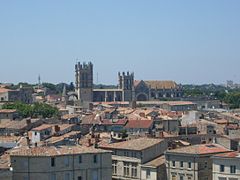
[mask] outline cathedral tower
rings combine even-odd
[[[134,82],[134,73],[131,73],[131,75],[128,71],[127,73],[123,72],[122,75],[119,71],[118,75],[119,83],[119,87],[117,88],[122,89],[123,93],[122,96],[122,100],[125,101],[133,101],[135,99]]]
[[[93,65],[91,62],[87,63],[80,64],[82,63],[78,62],[75,66],[76,85],[76,91],[78,98],[79,101],[80,99],[80,102],[92,102],[93,100]]]

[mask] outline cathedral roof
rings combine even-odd
[[[178,88],[178,86],[176,82],[172,81],[160,81],[154,80],[156,81],[144,81],[145,83],[153,89],[174,89]]]

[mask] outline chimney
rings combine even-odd
[[[56,133],[60,131],[60,128],[57,124],[56,126],[55,124],[54,129]]]
[[[92,145],[91,140],[92,139],[88,139],[88,143],[87,146],[90,147]]]
[[[28,136],[26,137],[27,143],[28,148],[30,148],[30,140]]]
[[[31,119],[27,119],[26,122],[28,126],[31,124]]]
[[[159,137],[162,138],[164,138],[164,134],[163,131],[160,131],[159,133]]]

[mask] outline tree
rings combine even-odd
[[[24,118],[30,117],[35,118],[39,116],[41,116],[44,118],[48,118],[55,117],[59,115],[58,109],[47,104],[43,103],[35,103],[32,105],[25,104],[21,102],[16,102],[14,103],[10,103],[4,104],[2,108],[5,109],[16,109],[20,115]]]

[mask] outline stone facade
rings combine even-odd
[[[213,161],[213,180],[239,180],[240,178],[240,153],[238,152],[229,152],[231,153],[227,153],[218,155],[212,157]]]
[[[111,180],[111,174],[112,170],[111,163],[111,152],[95,149],[90,148],[84,149],[84,147],[64,147],[64,152],[62,152],[61,147],[38,147],[34,149],[25,150],[21,152],[11,155],[11,163],[13,175],[13,180]]]
[[[20,101],[24,103],[30,104],[34,101],[33,100],[32,96],[33,90],[32,88],[28,88],[20,87],[20,88],[16,90],[12,90],[4,88],[0,88],[0,102],[11,102]]]
[[[82,102],[92,102],[93,100],[93,65],[90,61],[88,64],[84,63],[82,65],[79,61],[75,66],[76,84],[76,91],[78,99],[79,100]]]
[[[143,165],[157,158],[162,155],[167,148],[167,142],[163,140],[159,139],[141,138],[139,139],[133,139],[128,141],[101,146],[100,148],[113,151],[112,162],[112,177],[113,179],[122,180],[131,180],[133,179],[138,180],[145,179],[147,175],[144,175],[144,171],[148,171],[152,172],[152,176],[158,177],[159,173],[158,172],[158,176],[157,173],[156,169],[160,169],[145,165],[143,169],[142,167]],[[141,176],[143,175],[144,177]]]
[[[212,178],[212,161],[211,156],[222,153],[229,152],[229,150],[219,145],[213,144],[205,144],[201,145],[198,145],[190,146],[172,150],[168,150],[165,155],[166,159],[166,164],[167,170],[168,180],[186,180],[184,179],[191,180],[211,180]]]

